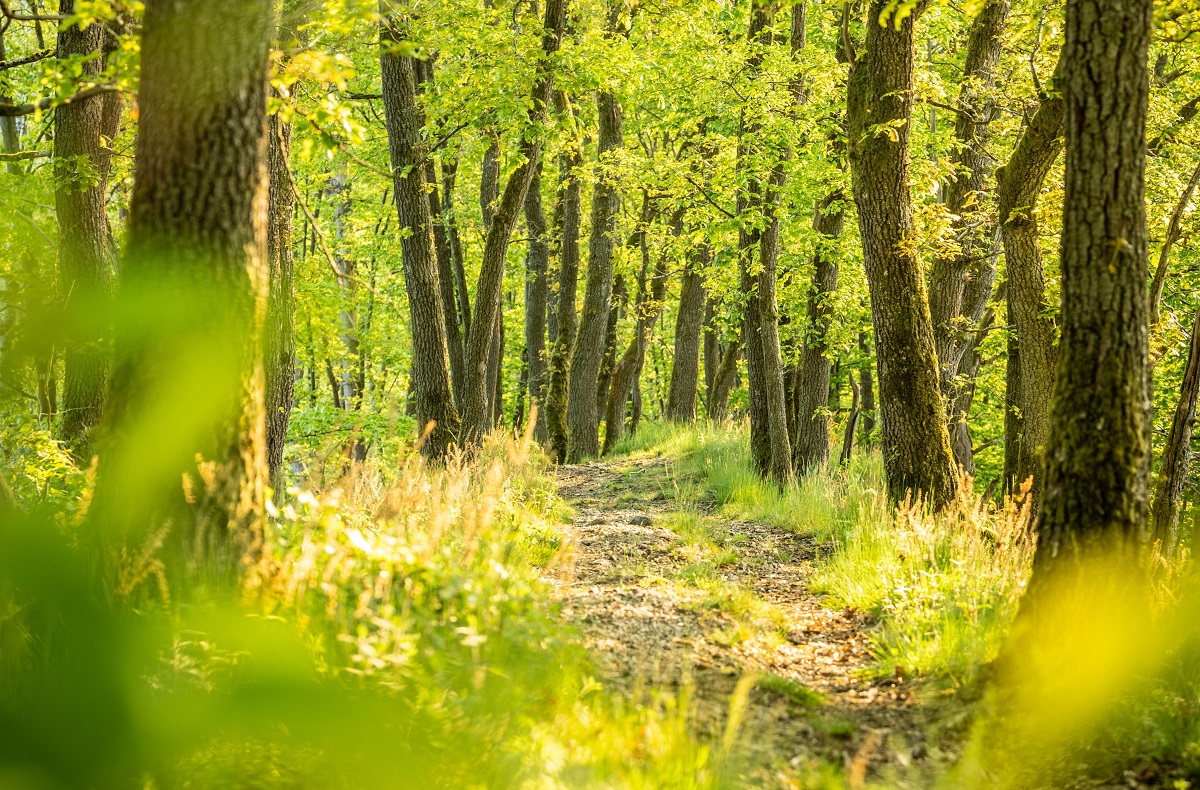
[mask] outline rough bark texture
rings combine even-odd
[[[938,369],[932,326],[915,242],[909,181],[909,139],[914,61],[913,27],[916,10],[896,27],[893,20],[878,24],[887,1],[873,0],[868,14],[866,48],[851,71],[848,98],[849,140],[853,187],[870,293],[878,363],[884,461],[889,494],[894,501],[910,495],[921,497],[936,509],[955,499],[959,479],[950,448],[938,378]]]
[[[808,292],[806,332],[797,373],[794,463],[798,476],[827,465],[829,455],[829,416],[826,409],[829,393],[831,364],[826,339],[833,319],[832,297],[838,285],[838,265],[834,250],[834,241],[841,235],[844,225],[843,196],[840,191],[828,195],[817,208],[812,225],[821,238],[813,257],[814,275]]]
[[[1043,489],[1043,454],[1049,440],[1051,395],[1057,363],[1056,328],[1045,294],[1044,270],[1041,257],[1037,205],[1046,177],[1061,151],[1064,107],[1062,96],[1055,92],[1043,96],[1039,107],[1021,137],[1008,163],[996,173],[998,188],[998,216],[1006,259],[1008,301],[1011,318],[1019,339],[1019,394],[1017,405],[1021,415],[1022,435],[1016,460],[1016,486],[1033,476],[1032,507],[1036,511]],[[1056,92],[1064,61],[1060,58],[1051,89]]]
[[[448,245],[454,271],[454,279],[455,291],[465,355],[465,339],[469,335],[471,323],[470,296],[465,271],[465,266],[454,206],[454,194],[457,170],[457,159],[447,156],[442,161],[442,209],[441,214],[446,228]]]
[[[704,319],[705,302],[704,269],[710,259],[710,251],[706,245],[700,245],[693,249],[689,255],[682,277],[678,309],[675,326],[674,349],[668,397],[665,413],[666,419],[681,423],[693,423],[696,417],[696,401],[699,379],[701,327]]]
[[[262,549],[262,520],[266,466],[261,324],[267,298],[266,234],[267,186],[267,66],[273,23],[270,5],[250,0],[152,0],[146,3],[141,50],[140,116],[126,254],[122,267],[122,310],[141,312],[119,328],[106,422],[111,441],[102,454],[93,512],[101,521],[133,533],[170,529],[169,545],[177,545],[192,567],[202,564],[227,574],[238,561],[256,561]]]
[[[728,406],[729,397],[737,379],[737,363],[742,354],[743,346],[741,338],[737,337],[732,340],[722,356],[721,361],[714,376],[712,387],[709,394],[709,418],[716,423],[729,417]]]
[[[518,152],[519,165],[509,177],[488,228],[476,293],[476,304],[466,348],[467,386],[464,392],[463,435],[466,442],[476,445],[493,425],[493,414],[489,396],[489,358],[497,324],[500,319],[504,267],[509,241],[525,200],[541,150],[541,138],[537,130],[546,115],[553,91],[553,76],[551,58],[560,46],[565,20],[565,0],[551,0],[546,4],[541,52],[530,97],[526,135],[522,136]]]
[[[1009,329],[1007,340],[1007,353],[1005,377],[1004,459],[1002,495],[1011,496],[1018,491],[1022,481],[1018,477],[1018,470],[1020,462],[1020,447],[1024,434],[1023,416],[1020,406],[1021,396],[1021,362],[1018,336],[1013,330],[1015,319],[1010,298],[1007,302],[1007,318]]]
[[[785,174],[781,166],[772,167],[764,185],[761,175],[748,170],[751,161],[761,155],[762,142],[758,138],[761,126],[757,121],[747,119],[744,111],[739,132],[738,168],[747,172],[747,186],[738,196],[738,216],[743,220],[739,233],[739,256],[741,287],[746,300],[745,333],[752,459],[760,473],[782,483],[791,477],[791,451],[788,432],[786,399],[784,395],[783,368],[778,331],[778,310],[775,293],[779,224],[777,206]],[[751,73],[758,73],[765,55],[765,47],[771,45],[775,6],[755,3],[752,10],[748,38],[754,45],[747,66]]]
[[[1035,580],[1052,563],[1079,559],[1088,549],[1111,542],[1128,545],[1142,537],[1147,518],[1151,420],[1148,351],[1148,237],[1144,195],[1148,90],[1147,52],[1152,30],[1151,0],[1069,0],[1067,7],[1062,77],[1066,124],[1064,219],[1061,241],[1062,305],[1061,357],[1054,391],[1045,489],[1034,574]]]
[[[568,382],[567,430],[568,438],[565,459],[572,464],[599,453],[599,417],[597,407],[597,393],[611,307],[616,223],[619,200],[615,179],[603,169],[607,159],[622,148],[624,143],[621,107],[611,93],[601,92],[596,95],[599,118],[598,180],[594,189],[591,213],[591,231],[584,301],[570,363]]]
[[[295,205],[290,169],[291,124],[274,115],[269,118],[268,135],[269,202],[267,224],[268,299],[264,324],[264,357],[267,455],[269,478],[277,496],[283,492],[281,475],[283,456],[294,398],[295,378],[295,289],[292,252],[292,221]]]
[[[1187,364],[1171,426],[1163,452],[1161,465],[1156,481],[1151,514],[1151,534],[1154,540],[1160,541],[1164,554],[1172,555],[1178,542],[1178,525],[1182,495],[1188,476],[1191,459],[1191,444],[1197,413],[1197,404],[1200,399],[1200,313],[1194,321],[1190,339]]]
[[[859,370],[859,379],[861,403],[861,437],[860,442],[864,444],[873,444],[876,424],[876,407],[874,387],[874,378],[870,361]],[[871,350],[866,330],[859,333],[858,343],[860,351],[869,361]]]
[[[541,184],[542,167],[539,163],[528,191],[524,207],[529,238],[529,246],[526,261],[525,300],[525,336],[526,378],[530,407],[537,410],[533,438],[540,443],[545,443],[548,436],[544,411],[547,383],[546,337],[549,252],[546,218],[542,207]]]
[[[996,110],[991,95],[995,85],[995,71],[1002,52],[1002,39],[1010,8],[1010,0],[989,0],[971,26],[967,47],[954,131],[955,145],[953,156],[955,174],[945,186],[946,209],[955,218],[951,226],[959,246],[958,252],[951,257],[935,257],[928,278],[930,310],[940,368],[940,385],[948,400],[953,401],[957,396],[954,385],[963,355],[972,341],[975,327],[983,313],[995,276],[993,222],[986,192],[992,169],[992,159],[987,150],[991,138],[989,127]],[[951,411],[952,423],[964,421]]]
[[[704,399],[706,410],[711,417],[711,397],[714,379],[721,363],[722,353],[720,345],[720,330],[717,324],[717,313],[718,301],[709,295],[705,302],[703,341],[704,379]]]
[[[559,157],[559,180],[557,204],[559,208],[558,272],[556,306],[557,336],[551,350],[546,412],[549,447],[551,456],[557,460],[565,460],[567,441],[567,403],[569,367],[577,329],[576,300],[580,259],[579,242],[581,218],[581,188],[577,169],[582,166],[582,152],[578,146],[572,144]]]
[[[109,368],[108,328],[101,316],[112,294],[114,251],[109,228],[106,205],[112,141],[118,130],[122,105],[121,94],[110,92],[63,105],[54,111],[54,155],[55,207],[59,225],[58,264],[61,300],[77,331],[69,332],[63,343],[62,437],[79,460],[86,462],[91,458],[93,433],[101,421]],[[82,31],[77,24],[62,29],[58,35],[58,56],[94,55],[82,64],[83,79],[97,76],[105,65],[103,25],[96,24]],[[75,14],[75,0],[59,0],[59,14]]]
[[[423,119],[416,97],[416,79],[412,58],[398,54],[397,45],[405,36],[397,21],[385,19],[381,27],[381,76],[399,231],[409,230],[401,239],[405,284],[409,304],[413,359],[413,380],[418,432],[429,432],[421,447],[423,453],[434,459],[442,459],[456,439],[460,423],[453,397],[446,329],[446,312],[443,303],[429,198],[425,190],[424,169],[419,165],[427,153],[421,134]]]

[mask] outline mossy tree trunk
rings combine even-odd
[[[909,177],[909,142],[914,71],[913,30],[920,6],[901,21],[879,18],[890,5],[884,0],[873,0],[869,6],[865,50],[851,69],[847,109],[852,180],[870,294],[878,365],[883,452],[889,495],[894,502],[912,494],[936,509],[955,499],[958,488],[958,474],[951,451],[940,387],[934,336],[914,234]]]

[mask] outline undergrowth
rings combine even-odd
[[[996,506],[968,493],[941,515],[932,515],[912,502],[890,507],[885,495],[882,462],[877,452],[857,452],[848,466],[807,476],[782,489],[756,475],[749,459],[748,432],[740,424],[678,426],[647,424],[617,450],[632,455],[660,455],[671,461],[666,485],[681,503],[715,499],[722,516],[760,521],[813,537],[818,555],[809,588],[826,595],[829,606],[847,606],[873,613],[879,624],[872,635],[876,674],[914,676],[922,682],[932,725],[946,692],[969,702],[980,700],[964,758],[947,779],[949,787],[1090,787],[1117,779],[1130,786],[1166,786],[1182,790],[1200,785],[1200,613],[1194,565],[1187,552],[1170,562],[1155,556],[1148,580],[1152,594],[1142,602],[1116,601],[1095,613],[1096,601],[1064,599],[1075,633],[1041,633],[1031,664],[1023,655],[1005,657],[1006,680],[991,683],[1029,577],[1035,543],[1021,495]],[[1046,662],[1046,655],[1060,656],[1051,677],[1021,667]],[[1045,722],[1063,719],[1072,725],[1043,733]],[[1026,707],[1014,714],[1011,699],[1025,699]],[[961,705],[952,717],[966,723]]]
[[[496,435],[471,459],[459,457],[440,470],[427,467],[415,456],[366,463],[327,492],[292,490],[269,508],[267,555],[251,596],[166,602],[155,584],[142,585],[136,599],[118,600],[94,594],[94,558],[70,540],[69,531],[31,516],[0,522],[7,551],[0,558],[0,723],[8,736],[0,745],[0,786],[281,787],[534,787],[715,788],[734,784],[738,759],[736,737],[704,742],[689,730],[690,694],[646,689],[627,699],[598,683],[576,635],[561,620],[546,577],[554,576],[568,508],[557,497],[545,457],[529,444]]]

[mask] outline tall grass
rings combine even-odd
[[[0,521],[0,642],[4,672],[0,685],[0,786],[285,787],[721,787],[735,781],[734,744],[704,742],[691,735],[689,695],[648,690],[628,699],[598,682],[575,632],[563,623],[545,576],[554,574],[568,509],[557,497],[545,457],[528,443],[496,435],[476,454],[434,469],[412,455],[370,462],[327,491],[290,490],[270,507],[267,556],[248,598],[175,596],[151,578],[121,599],[100,595],[95,563],[60,525],[18,517]]]

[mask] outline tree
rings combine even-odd
[[[695,246],[688,255],[682,277],[675,327],[673,360],[667,405],[664,415],[666,419],[685,424],[694,422],[696,417],[696,400],[699,381],[700,341],[706,301],[703,270],[711,255],[709,247],[705,244]]]
[[[456,439],[460,423],[452,392],[443,289],[440,280],[429,197],[426,191],[424,162],[428,155],[421,136],[423,120],[417,101],[414,59],[401,51],[405,37],[396,20],[385,16],[380,32],[382,81],[398,220],[402,235],[401,242],[413,345],[413,377],[419,430],[429,431],[421,450],[433,459],[442,459]]]
[[[972,476],[975,469],[968,423],[975,370],[962,368],[966,356],[974,357],[975,331],[984,315],[996,274],[994,226],[986,194],[993,162],[987,149],[991,139],[990,124],[997,111],[992,95],[995,85],[995,72],[1002,53],[1002,40],[1010,8],[1010,0],[989,0],[978,14],[970,29],[955,126],[954,175],[945,186],[945,200],[957,246],[955,254],[934,256],[928,279],[930,308],[940,369],[940,387],[948,405],[952,446],[958,466]]]
[[[1098,547],[1122,546],[1128,549],[1144,536],[1149,495],[1150,385],[1148,354],[1148,238],[1144,189],[1148,87],[1147,52],[1154,22],[1151,0],[1072,0],[1068,1],[1061,73],[1065,123],[1064,219],[1061,239],[1062,315],[1061,355],[1054,391],[1046,466],[1046,480],[1033,583],[1053,565],[1078,560]]]
[[[531,407],[537,410],[533,434],[535,440],[544,443],[548,436],[544,412],[547,384],[546,361],[546,329],[549,288],[548,277],[549,257],[547,221],[542,207],[541,184],[542,165],[538,164],[527,194],[524,208],[530,240],[526,263],[525,308],[525,354],[527,370],[527,383]]]
[[[194,568],[209,567],[220,575],[255,559],[262,550],[263,499],[266,467],[261,319],[267,296],[266,228],[267,188],[267,68],[273,20],[270,4],[255,0],[151,0],[146,3],[141,50],[142,75],[135,175],[121,285],[122,324],[119,328],[106,423],[108,440],[102,453],[93,513],[104,524],[142,536],[168,531],[167,543]]]
[[[894,4],[873,0],[868,11],[865,50],[852,68],[849,81],[847,111],[852,180],[870,296],[877,353],[883,452],[889,495],[894,502],[912,494],[938,509],[954,499],[958,489],[958,476],[950,447],[940,389],[932,325],[914,235],[909,176],[909,144],[914,68],[913,30],[919,7],[901,19],[902,10],[884,15]]]
[[[615,179],[606,169],[611,159],[623,146],[622,111],[616,97],[611,92],[601,91],[597,95],[597,107],[599,116],[597,182],[594,190],[591,212],[591,229],[584,301],[569,368],[567,419],[567,446],[565,461],[575,463],[599,453],[599,419],[597,399],[601,362],[604,355],[613,288],[613,263],[619,195]]]
[[[582,148],[578,140],[573,139],[558,156],[559,178],[555,212],[558,241],[556,253],[558,271],[555,314],[556,336],[551,345],[546,402],[546,419],[550,455],[557,460],[565,460],[568,440],[567,421],[569,368],[577,330],[576,297],[580,259],[579,245],[582,203],[579,170],[582,165]],[[565,93],[559,92],[555,97],[559,117],[574,118]]]
[[[553,95],[553,66],[551,59],[561,43],[565,21],[565,0],[548,0],[546,5],[540,57],[535,71],[528,109],[527,123],[518,151],[520,163],[510,176],[488,227],[476,294],[476,305],[467,344],[467,386],[464,391],[463,436],[465,443],[477,444],[493,424],[493,405],[489,398],[490,372],[489,359],[495,343],[501,342],[495,327],[500,313],[504,265],[509,240],[533,177],[533,171],[539,159],[542,143],[538,128],[545,117]]]
[[[1022,134],[1007,164],[996,171],[998,217],[1006,260],[1007,297],[1009,311],[1017,330],[1016,360],[1020,370],[1010,372],[1017,397],[1015,406],[1020,415],[1021,432],[1019,437],[1009,435],[1005,452],[1012,451],[1016,486],[1033,475],[1032,506],[1036,512],[1043,492],[1042,454],[1049,440],[1050,420],[1050,400],[1057,363],[1056,326],[1045,297],[1045,278],[1039,240],[1038,200],[1048,173],[1061,152],[1064,105],[1058,84],[1064,62],[1061,56],[1050,88],[1040,98],[1038,109]]]
[[[58,260],[60,296],[67,314],[73,318],[74,329],[65,340],[63,352],[62,437],[82,461],[91,460],[93,432],[101,422],[108,379],[110,350],[103,313],[112,294],[114,246],[110,234],[106,202],[113,141],[117,134],[123,105],[120,93],[107,92],[59,107],[54,114],[54,142],[55,208],[59,226]],[[78,22],[65,25],[58,34],[58,57],[85,56],[80,67],[84,77],[97,78],[104,69],[112,39],[102,24],[83,25]],[[67,16],[77,13],[74,0],[60,0],[59,13]]]

